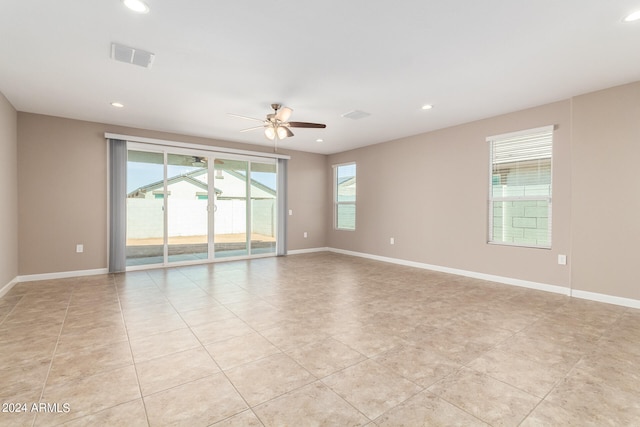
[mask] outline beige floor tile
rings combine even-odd
[[[431,349],[446,358],[462,365],[466,364],[473,360],[492,348],[492,344],[473,342],[454,332],[438,328],[434,329],[419,325],[405,340],[405,341],[419,348]]]
[[[580,411],[569,411],[560,406],[547,401],[543,401],[534,409],[520,425],[519,427],[553,427],[557,426],[570,427],[598,427],[608,425],[618,425],[609,423],[597,414],[595,416],[586,412]]]
[[[326,386],[320,382],[315,382],[253,408],[256,413],[265,426],[299,426],[310,425],[341,426],[359,426],[367,424],[370,420]]]
[[[74,307],[70,307],[66,314],[65,321],[65,325],[74,327],[83,325],[81,323],[86,323],[90,326],[97,326],[94,324],[108,320],[114,320],[109,324],[113,325],[122,323],[122,312],[121,307],[117,302],[112,304],[102,304],[98,303],[84,306]]]
[[[615,347],[611,348],[605,347],[597,350],[585,356],[576,364],[575,368],[586,373],[596,379],[601,383],[605,383],[610,386],[640,396],[640,355],[630,354],[618,351]]]
[[[234,317],[231,318],[199,325],[191,327],[191,329],[201,342],[205,345],[230,339],[231,338],[252,334],[255,331],[239,319]]]
[[[145,397],[144,399],[150,426],[205,426],[230,417],[247,409],[246,404],[221,372],[210,376]]]
[[[43,362],[48,363],[52,359],[54,351],[56,347],[57,337],[47,337],[43,338],[35,339],[28,338],[23,340],[0,344],[0,369],[9,368],[27,367],[32,366],[34,362]]]
[[[2,396],[3,392],[0,392],[0,405],[3,405],[0,409],[0,426],[7,426],[32,427],[37,413],[32,411],[33,405],[38,404],[42,389],[36,390],[32,388],[22,393],[12,393],[7,397]],[[5,405],[10,405],[5,407]]]
[[[121,404],[90,415],[75,419],[64,424],[65,427],[103,426],[118,427],[147,427],[148,425],[145,408],[141,398],[133,401]]]
[[[420,386],[405,379],[372,360],[367,360],[338,372],[321,380],[331,389],[372,420],[388,410],[422,390]]]
[[[316,377],[321,378],[332,374],[347,367],[354,365],[365,360],[366,357],[343,343],[333,338],[328,338],[324,340],[309,344],[305,346],[293,349],[286,353]]]
[[[632,392],[618,388],[608,383],[606,378],[597,377],[582,369],[575,369],[544,399],[553,405],[558,406],[571,413],[580,413],[588,419],[596,420],[599,425],[611,425],[620,426],[635,425],[640,419],[640,401],[638,392]]]
[[[427,347],[422,348],[409,345],[401,345],[390,350],[374,358],[374,360],[392,371],[413,382],[423,387],[427,387],[442,378],[456,371],[463,366],[441,355],[431,348]]]
[[[316,342],[321,341],[328,338],[328,334],[315,330],[310,329],[302,325],[295,323],[291,324],[286,324],[259,331],[262,335],[276,346],[283,351],[287,351]]]
[[[247,410],[224,420],[218,422],[212,425],[212,427],[263,427],[263,423],[256,417],[252,410]]]
[[[82,348],[65,352],[57,351],[54,357],[47,381],[47,385],[52,385],[66,382],[74,379],[79,379],[99,373],[121,367],[128,366],[133,364],[133,360],[128,341],[123,341],[116,343]]]
[[[191,327],[224,320],[236,317],[233,313],[221,305],[209,307],[193,310],[185,311],[181,311],[180,315],[185,322]]]
[[[211,355],[222,369],[227,370],[233,367],[258,360],[268,356],[280,353],[280,350],[259,334],[252,332],[252,333],[223,341],[219,341],[205,346],[206,349]]]
[[[94,328],[88,327],[79,329],[63,330],[59,338],[57,351],[64,352],[76,351],[88,347],[95,347],[122,342],[126,342],[128,338],[124,325],[114,327],[100,327]]]
[[[373,357],[389,350],[406,342],[398,335],[392,335],[387,333],[374,331],[371,327],[364,330],[357,330],[342,334],[334,335],[334,338],[347,345],[362,354],[368,357]]]
[[[67,402],[71,411],[64,413],[39,413],[36,419],[36,425],[54,425],[84,416],[92,414],[117,405],[137,399],[141,397],[134,366],[128,366],[97,374],[45,387],[41,402],[63,404]]]
[[[42,390],[50,367],[50,361],[46,359],[33,361],[16,366],[4,366],[0,367],[0,377],[2,380],[0,388],[0,402],[10,402],[13,396],[29,394],[32,398],[30,402],[37,401]]]
[[[170,313],[168,314],[157,315],[144,319],[140,319],[136,321],[130,321],[126,322],[126,326],[127,332],[130,338],[137,338],[164,332],[168,332],[179,329],[183,329],[187,327],[186,323],[183,320],[177,313]]]
[[[225,373],[243,397],[252,407],[281,395],[292,390],[315,381],[315,377],[301,367],[291,358],[283,354],[277,354],[229,370]]]
[[[121,311],[119,309],[115,312],[109,312],[95,311],[84,313],[69,313],[64,320],[64,326],[63,331],[80,330],[84,328],[90,328],[109,327],[116,328],[124,325]]]
[[[209,296],[205,294],[207,296],[199,297],[186,297],[182,298],[176,297],[168,299],[170,302],[178,312],[192,311],[193,310],[211,308],[221,306],[218,302]]]
[[[463,339],[468,342],[488,345],[493,346],[512,336],[514,332],[510,330],[499,327],[492,326],[488,323],[481,322],[469,315],[464,315],[450,320],[452,321],[441,329],[446,334],[456,335],[458,339]]]
[[[201,344],[191,331],[190,329],[186,328],[173,331],[161,333],[145,337],[135,338],[131,338],[130,342],[134,360],[137,363],[174,353],[182,351],[201,347]]]
[[[586,352],[582,350],[571,341],[564,343],[554,340],[546,340],[542,337],[530,336],[524,332],[515,335],[496,346],[495,350],[503,351],[512,354],[514,358],[522,358],[532,360],[539,364],[543,364],[552,368],[568,372],[580,359]],[[592,344],[587,347],[589,351],[594,348]]]
[[[484,354],[466,366],[470,368],[527,392],[535,396],[542,398],[552,389],[554,385],[568,373],[567,369],[555,367],[548,364],[537,362],[531,359],[517,356],[510,352],[501,350],[493,350]]]
[[[458,427],[484,426],[489,427],[489,425],[466,412],[435,395],[427,391],[418,394],[392,409],[387,412],[375,420],[375,424],[380,427],[397,427],[460,426]]]
[[[33,317],[29,320],[23,319],[19,321],[13,321],[18,316],[9,316],[0,326],[0,345],[4,344],[28,339],[35,340],[43,338],[51,338],[56,339],[60,333],[64,318],[64,314],[59,316],[45,316],[41,318]]]
[[[174,314],[178,312],[174,308],[169,302],[164,302],[153,304],[150,302],[146,302],[143,300],[137,305],[130,306],[123,304],[122,306],[122,310],[125,322],[137,321],[146,319],[163,314]]]
[[[626,308],[474,279],[326,252],[96,276],[21,283],[0,299],[0,400],[14,399],[37,404],[44,389],[44,404],[60,399],[73,400],[72,415],[38,414],[36,425],[73,420],[76,425],[144,423],[140,389],[154,410],[154,424],[176,422],[230,425],[263,425],[239,393],[245,394],[250,404],[266,407],[276,420],[298,402],[308,409],[308,424],[321,424],[325,417],[318,412],[324,397],[336,395],[385,425],[474,423],[478,418],[495,425],[515,425],[526,415],[523,425],[632,425],[639,418],[640,310]],[[213,386],[206,379],[222,385],[214,395],[223,402],[222,411],[198,406],[207,400]],[[332,392],[307,393],[319,378]],[[20,418],[15,424],[32,424],[34,413]],[[224,410],[225,399],[239,404],[230,411]],[[439,397],[421,391],[428,385]],[[0,425],[6,424],[4,414],[0,413]],[[535,405],[548,390],[545,401]]]
[[[525,417],[538,403],[540,399],[488,376],[469,369],[464,368],[431,386],[428,390],[455,405],[494,426],[509,426],[518,425]]]
[[[143,396],[145,396],[211,375],[220,371],[220,370],[211,357],[203,348],[196,348],[196,349],[179,352],[153,359],[148,361],[136,363],[136,369]]]

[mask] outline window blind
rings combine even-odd
[[[551,211],[552,177],[553,126],[546,127],[490,137],[486,139],[490,144],[490,165],[491,169],[489,195],[489,242],[513,245],[549,248],[551,244]]]

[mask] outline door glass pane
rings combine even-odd
[[[247,176],[248,162],[244,161],[225,159],[216,159],[214,166],[215,171],[214,180],[215,200],[214,213],[214,224],[215,230],[214,239],[215,257],[245,256],[248,254],[247,241]]]
[[[208,179],[207,158],[189,155],[168,154],[167,163],[167,186],[166,201],[167,205],[168,257],[168,262],[178,262],[208,259]]]
[[[127,226],[126,259],[127,266],[163,263],[164,251],[164,195],[163,191],[164,179],[164,155],[159,153],[129,150],[127,166]]]
[[[256,254],[275,253],[276,247],[276,165],[263,163],[251,162],[251,184],[250,188],[251,194],[251,253]]]

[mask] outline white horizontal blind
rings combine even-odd
[[[552,155],[552,128],[530,134],[518,135],[504,138],[496,137],[492,141],[493,164],[507,163],[541,159],[551,159]]]
[[[491,175],[489,195],[489,242],[523,246],[549,248],[551,244],[551,216],[553,125],[514,133],[489,137]]]

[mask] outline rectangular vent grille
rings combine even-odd
[[[146,68],[151,68],[155,55],[152,53],[139,49],[129,47],[115,43],[112,43],[111,48],[111,59],[121,62],[137,65]]]
[[[370,116],[370,113],[365,112],[357,110],[353,110],[353,111],[348,112],[341,115],[341,117],[350,119],[355,120],[361,119]]]

